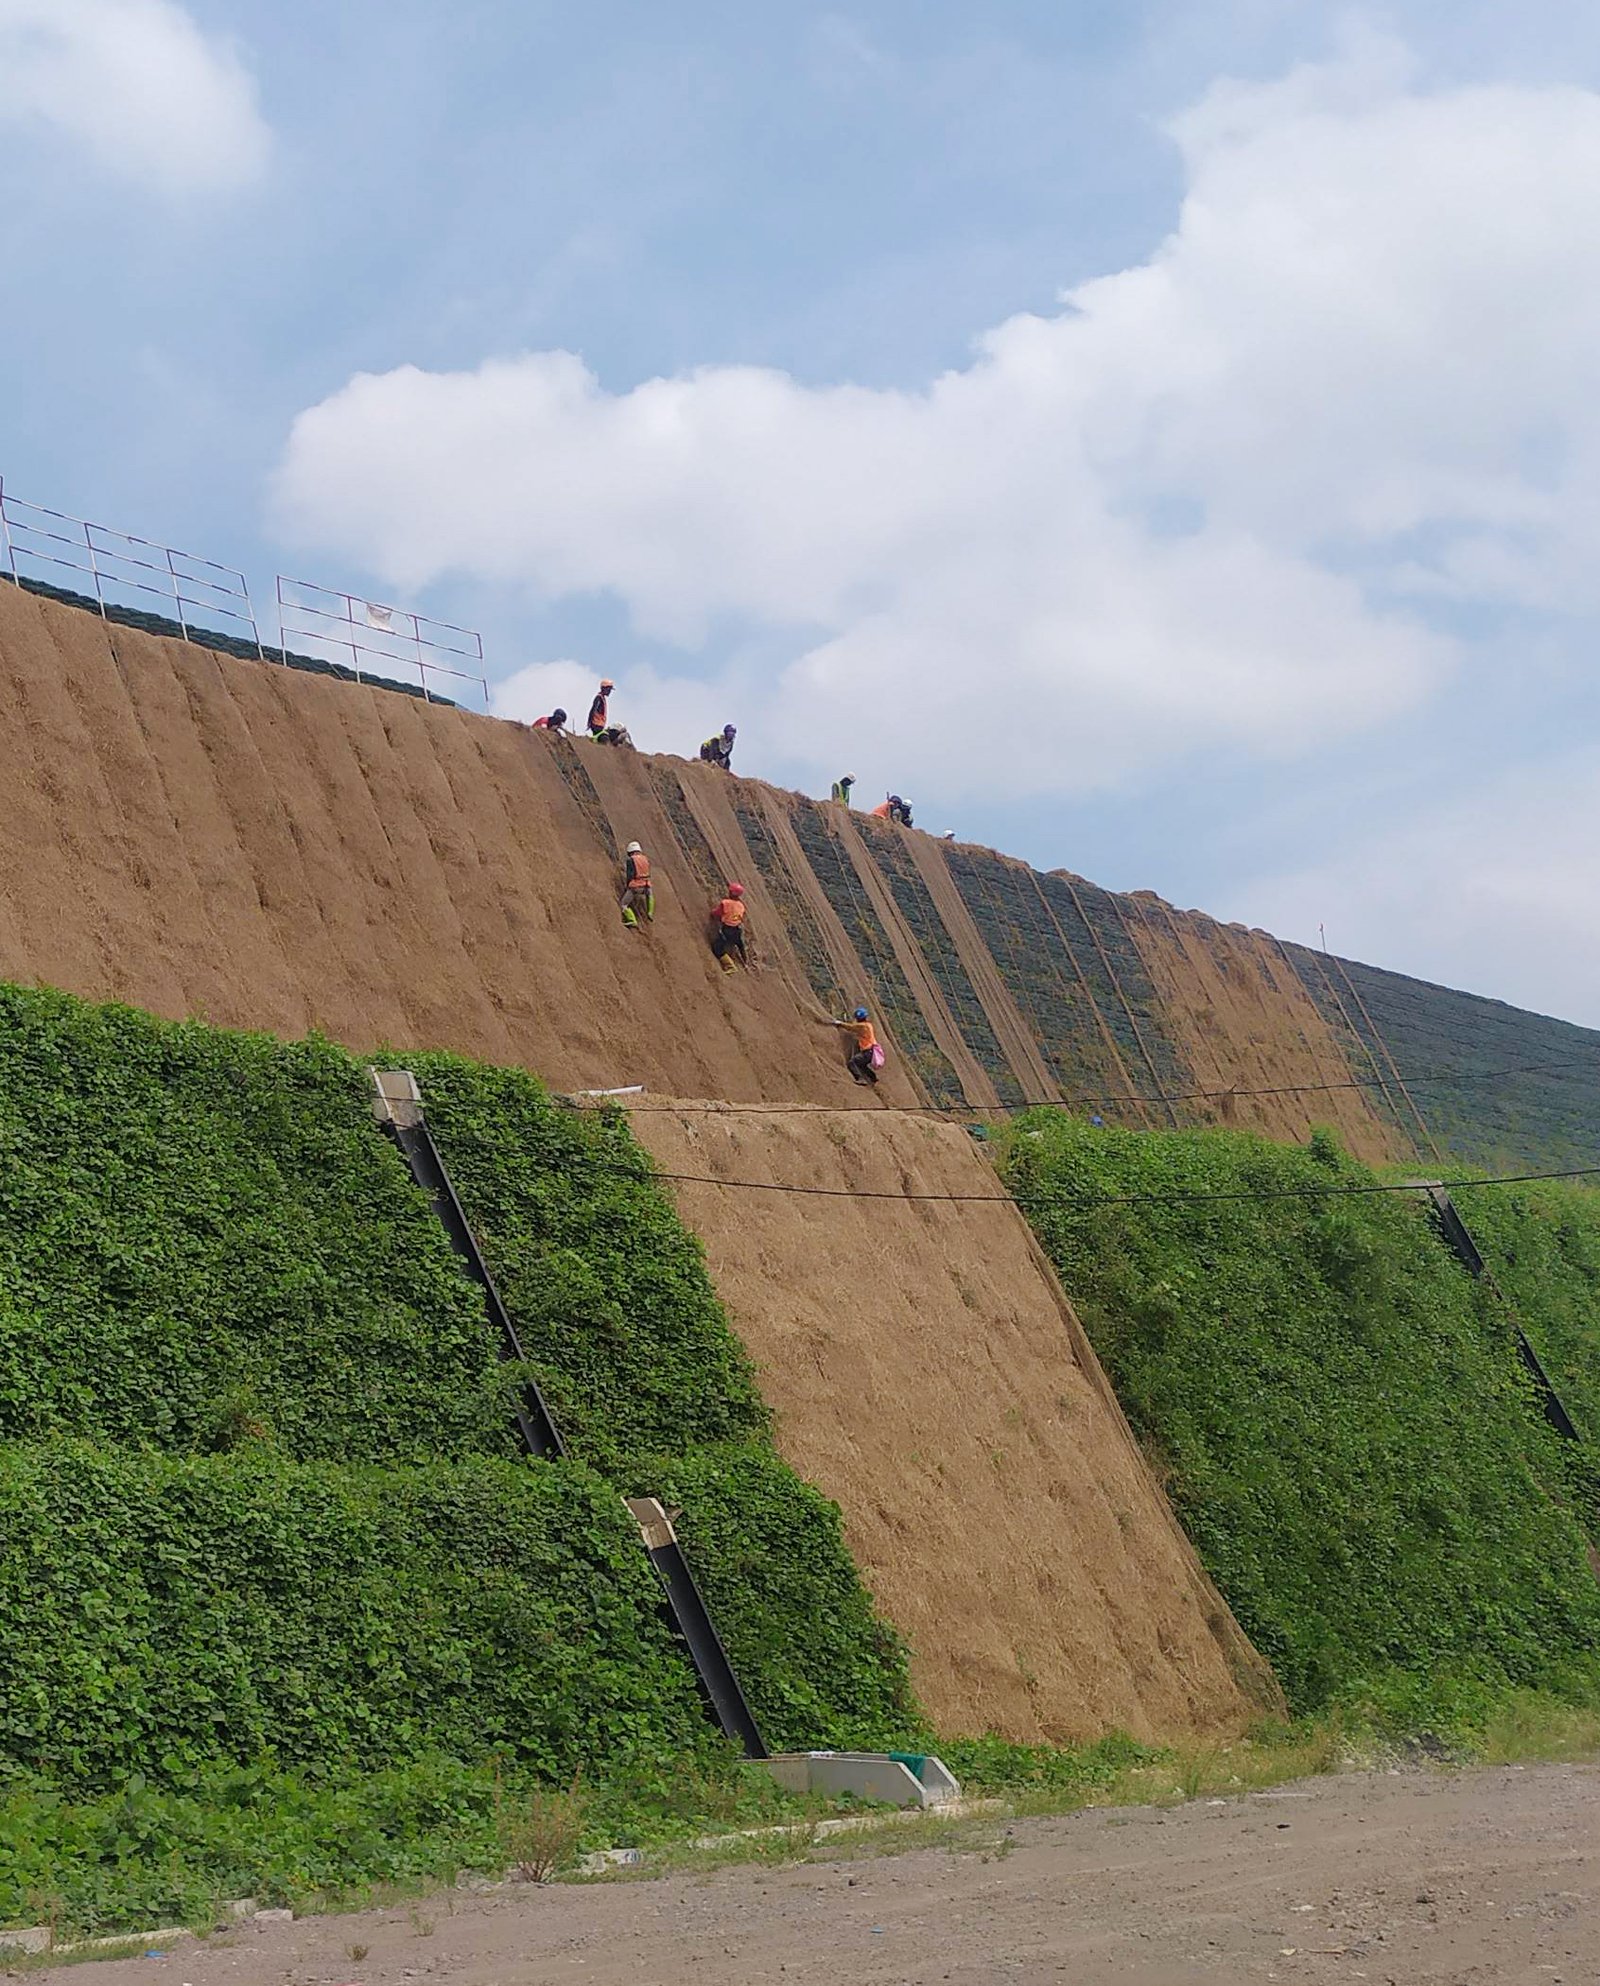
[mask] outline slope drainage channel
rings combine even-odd
[[[921,1755],[817,1752],[771,1755],[675,1534],[671,1516],[657,1498],[624,1498],[661,1587],[666,1618],[688,1650],[702,1697],[724,1735],[740,1745],[747,1759],[766,1762],[780,1785],[791,1792],[854,1796],[901,1806],[936,1805],[959,1797],[959,1786],[937,1758]],[[373,1069],[373,1116],[399,1149],[467,1271],[478,1286],[501,1337],[501,1359],[523,1362],[522,1346],[428,1126],[418,1083],[411,1071]],[[542,1393],[530,1377],[515,1410],[519,1434],[528,1455],[543,1459],[561,1458],[568,1452]]]
[[[724,1734],[741,1745],[747,1758],[765,1761],[769,1756],[753,1714],[662,1505],[652,1498],[625,1499],[663,1591],[668,1620],[688,1649],[701,1692]],[[491,1318],[501,1333],[501,1359],[522,1361],[523,1352],[515,1327],[501,1299],[425,1119],[419,1087],[411,1071],[372,1069],[375,1118],[404,1155],[416,1184],[425,1192],[455,1251],[483,1295]],[[526,1451],[535,1458],[564,1457],[566,1446],[538,1387],[530,1378],[519,1400],[515,1419]]]
[[[1513,1326],[1519,1358],[1537,1389],[1546,1421],[1563,1439],[1577,1443],[1581,1438],[1543,1364],[1515,1312],[1486,1263],[1447,1188],[1437,1181],[1414,1181],[1430,1196],[1442,1237],[1469,1273],[1491,1290]]]

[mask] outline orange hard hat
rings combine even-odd
[[[615,688],[614,683],[609,679],[602,679],[599,686],[602,691],[609,692]]]

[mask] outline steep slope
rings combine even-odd
[[[529,1067],[563,1090],[642,1083],[666,1094],[987,1110],[1028,1101],[1093,1101],[1109,1121],[1154,1127],[1218,1121],[1297,1141],[1322,1122],[1367,1161],[1434,1159],[1424,1115],[1448,1151],[1532,1163],[1600,1152],[1600,1035],[1280,943],[1137,893],[1117,896],[1063,870],[1041,873],[988,849],[933,840],[708,767],[550,739],[491,718],[169,639],[0,584],[0,832],[21,858],[0,873],[0,975],[292,1036],[314,1027],[351,1046],[439,1047]],[[815,1014],[867,999],[894,1050],[878,1098],[856,1094]],[[715,971],[706,946],[705,906],[733,873],[748,887],[756,971],[734,980]],[[626,932],[616,912],[618,851],[637,837],[654,857],[661,911],[652,930]]]
[[[1143,1461],[1091,1348],[1023,1221],[972,1141],[955,1126],[903,1114],[672,1105],[645,1100],[631,1111],[634,1130],[672,1181],[683,1218],[703,1239],[715,1284],[755,1361],[785,1458],[842,1506],[847,1540],[880,1607],[909,1640],[916,1691],[941,1730],[1075,1741],[1117,1726],[1140,1736],[1235,1729],[1278,1702],[1275,1686],[1204,1575]],[[753,1178],[840,1196],[811,1198],[692,1182]],[[991,1198],[990,1205],[849,1198],[907,1191]]]

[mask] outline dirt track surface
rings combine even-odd
[[[1239,1730],[1264,1710],[1282,1710],[1276,1686],[1210,1582],[1149,1471],[1085,1334],[1015,1205],[803,1197],[681,1182],[672,1185],[685,1221],[702,1239],[717,1290],[755,1361],[786,1460],[842,1506],[848,1543],[880,1608],[910,1641],[915,1688],[940,1730],[1075,1743],[1117,1727],[1145,1738]],[[994,1168],[963,1128],[894,1110],[833,1112],[681,1106],[647,1096],[632,1113],[633,1128],[666,1174],[773,1181],[839,1193],[999,1195]]]
[[[1013,1823],[1011,1851],[1001,1856],[934,1848],[896,1857],[603,1885],[516,1888],[481,1897],[443,1897],[419,1907],[241,1931],[219,1944],[95,1968],[95,1986],[284,1986],[402,1986],[416,1980],[463,1986],[838,1986],[1042,1986],[1070,1979],[1074,1986],[1220,1986],[1233,1981],[1282,1981],[1287,1986],[1590,1986],[1600,1975],[1600,1766],[1332,1778],[1228,1803]]]

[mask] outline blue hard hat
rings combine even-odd
[[[859,1007],[855,1010],[854,1017],[857,1021],[864,1021],[868,1019],[868,1010],[864,1007]]]

